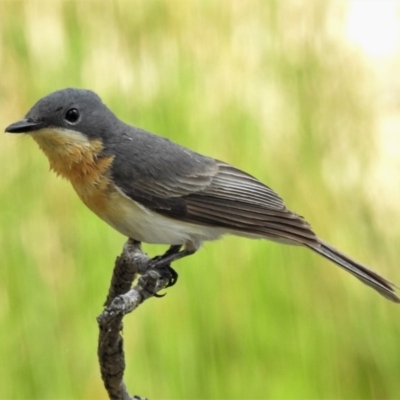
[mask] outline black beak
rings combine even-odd
[[[36,131],[41,129],[45,127],[45,124],[42,122],[37,122],[27,119],[23,119],[10,125],[5,129],[5,132],[12,133],[24,133]]]

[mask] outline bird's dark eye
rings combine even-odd
[[[76,108],[72,108],[68,110],[65,115],[65,120],[70,123],[73,124],[77,122],[80,116],[79,112]]]

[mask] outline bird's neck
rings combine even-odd
[[[61,135],[57,130],[46,129],[37,132],[32,136],[49,160],[50,168],[57,174],[69,180],[74,186],[82,182],[96,184],[104,173],[108,170],[112,163],[113,157],[100,157],[103,146],[99,140],[89,140],[77,132],[71,131],[65,132],[64,130]]]

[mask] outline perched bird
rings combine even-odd
[[[163,138],[122,122],[104,105],[99,97],[92,91],[69,88],[51,93],[37,102],[23,119],[7,127],[5,132],[30,134],[48,158],[52,169],[58,174],[68,179],[83,202],[98,216],[122,234],[141,242],[172,245],[164,255],[157,258],[156,267],[168,267],[171,262],[196,252],[204,241],[217,239],[226,233],[250,238],[267,239],[286,244],[304,246],[335,263],[390,300],[400,302],[392,283],[336,249],[316,236],[307,222],[300,216],[287,209],[282,199],[271,189],[252,176],[226,163],[201,155]]]

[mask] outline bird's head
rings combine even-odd
[[[114,115],[102,102],[99,96],[92,91],[72,88],[68,88],[54,92],[41,99],[31,108],[23,119],[8,126],[5,131],[11,133],[23,133],[31,135],[49,159],[51,167],[58,173],[66,176],[65,172],[71,170],[78,164],[82,162],[88,164],[95,161],[104,148],[104,141],[115,132],[115,124],[119,122]]]
[[[107,130],[116,118],[112,112],[103,104],[99,96],[95,93],[88,90],[71,88],[67,88],[52,93],[39,100],[29,111],[23,119],[6,127],[6,132],[13,133],[27,133],[31,134],[45,130],[50,130],[57,131],[61,135],[67,131],[72,131],[77,132],[85,136],[88,140],[100,138],[107,134]]]

